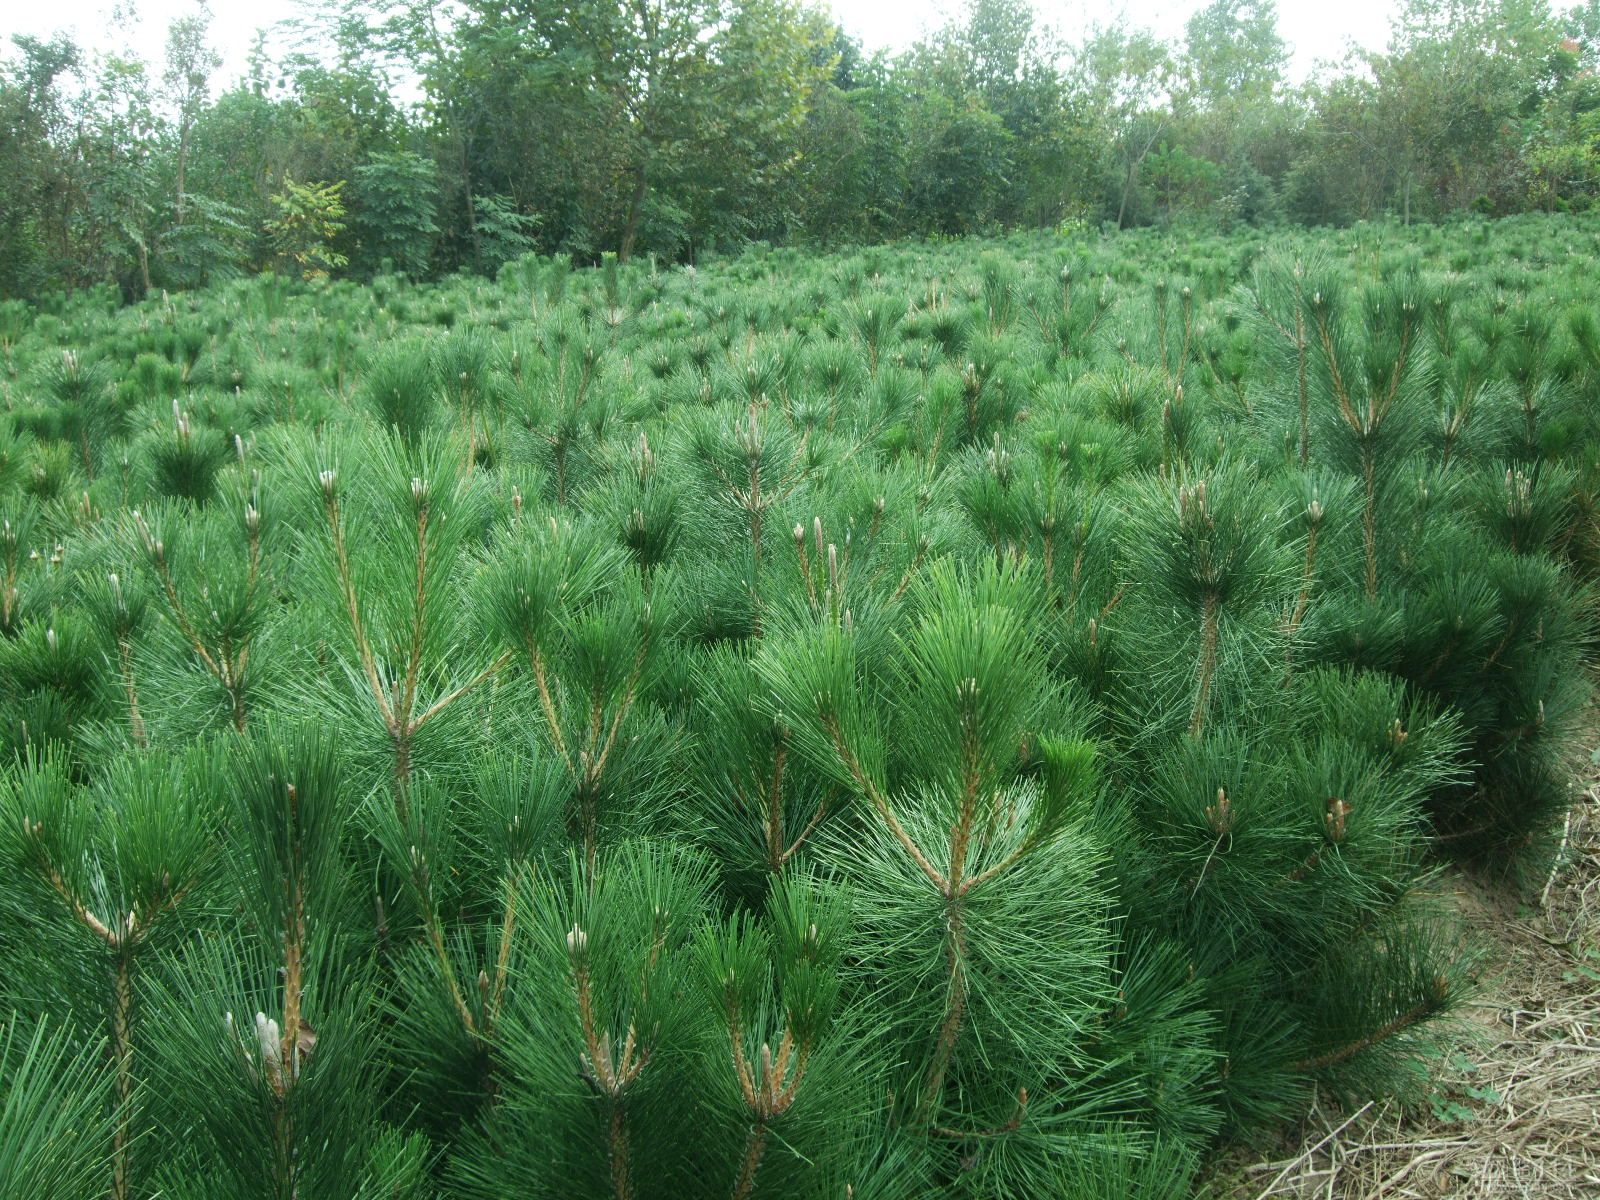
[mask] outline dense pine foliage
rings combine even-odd
[[[761,249],[692,269],[519,256],[488,280],[299,283],[269,276],[123,307],[105,293],[0,313],[0,1193],[17,1197],[829,1197],[1186,1195],[1209,1149],[1296,1116],[1315,1087],[1351,1097],[1419,1089],[1476,963],[1425,884],[1448,856],[1510,874],[1541,861],[1569,797],[1564,766],[1589,647],[1588,584],[1600,567],[1596,222],[1534,216],[1413,231],[1379,224],[1328,236],[1040,236],[825,256]]]
[[[1463,212],[1587,211],[1600,195],[1600,0],[1396,0],[1383,46],[1285,45],[1274,0],[1206,0],[1170,41],[1123,19],[1078,29],[1100,10],[1066,4],[1036,14],[1030,0],[968,0],[899,54],[860,45],[820,0],[307,0],[304,18],[257,43],[242,77],[224,74],[204,0],[195,6],[172,22],[158,62],[95,52],[66,38],[13,37],[0,54],[0,300],[111,282],[130,300],[259,272],[368,279],[390,271],[428,280],[459,270],[489,275],[529,250],[595,266],[604,252],[680,264],[753,241],[830,248],[895,239],[1070,227],[1339,225],[1391,215],[1408,223]]]

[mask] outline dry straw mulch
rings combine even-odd
[[[1490,946],[1489,966],[1464,1016],[1475,1035],[1449,1061],[1437,1064],[1431,1100],[1405,1109],[1392,1102],[1371,1103],[1353,1112],[1319,1104],[1272,1161],[1230,1165],[1214,1175],[1210,1195],[1228,1200],[1390,1200],[1446,1197],[1467,1199],[1600,1197],[1600,787],[1597,782],[1571,813],[1557,867],[1536,897],[1517,897],[1458,874],[1448,884],[1468,925]]]

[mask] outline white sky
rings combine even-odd
[[[0,0],[0,37],[9,49],[9,35],[15,32],[46,35],[60,28],[74,35],[80,44],[103,50],[131,50],[151,63],[160,62],[167,22],[197,10],[193,0],[57,0]],[[1385,45],[1394,0],[1279,0],[1279,28],[1293,52],[1291,76],[1300,80],[1310,75],[1319,60],[1340,58],[1352,42],[1375,49]],[[959,8],[959,0],[833,0],[832,7],[842,25],[870,48],[904,49],[923,33],[939,25],[944,14]],[[1179,38],[1186,20],[1205,0],[1115,0],[1103,5],[1079,0],[1033,0],[1041,21],[1073,37],[1096,21],[1108,23],[1119,13],[1169,39]],[[241,74],[255,30],[306,11],[297,0],[213,0],[212,44],[224,55],[223,77]],[[138,22],[130,29],[112,20],[117,7],[134,10]]]

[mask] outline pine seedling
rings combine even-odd
[[[488,525],[485,497],[449,442],[434,439],[412,451],[387,436],[361,445],[366,460],[352,472],[324,464],[314,480],[323,519],[317,552],[323,561],[324,606],[341,627],[347,696],[358,705],[360,727],[377,736],[369,752],[380,761],[397,809],[404,811],[421,736],[433,734],[482,685],[510,662],[510,652],[484,655],[474,627],[455,598],[470,568],[468,550]]]
[[[234,751],[227,764],[227,786],[237,802],[229,847],[245,927],[194,944],[170,982],[153,990],[152,1002],[167,1016],[152,1044],[166,1097],[203,1096],[207,1099],[187,1141],[175,1148],[166,1188],[182,1196],[202,1178],[211,1196],[327,1198],[421,1195],[426,1159],[422,1144],[389,1136],[377,1120],[377,1073],[365,994],[371,986],[340,933],[348,886],[342,845],[348,815],[333,742],[310,729],[263,721]]]
[[[1547,444],[1561,438],[1563,419],[1571,406],[1569,394],[1553,371],[1551,360],[1556,341],[1554,314],[1544,306],[1522,300],[1506,313],[1505,335],[1499,346],[1497,368],[1507,381],[1515,402],[1508,431],[1509,456],[1515,464],[1536,464],[1557,447]]]
[[[775,420],[754,400],[729,422],[729,409],[715,410],[690,426],[686,452],[702,476],[714,505],[713,516],[725,525],[725,537],[742,539],[741,555],[746,565],[753,634],[760,636],[762,627],[763,567],[772,515],[806,482],[816,463],[810,439]]]
[[[154,948],[204,878],[215,824],[200,758],[186,762],[158,757],[119,759],[96,787],[87,792],[75,786],[60,758],[31,756],[9,772],[0,795],[12,906],[33,916],[39,948],[90,960],[102,998],[100,1006],[82,995],[59,995],[53,1000],[90,1028],[104,1028],[111,1058],[113,1107],[109,1193],[122,1200],[139,1190],[132,1157],[138,1119],[136,1053],[139,981]]]
[[[438,387],[444,398],[456,411],[459,423],[465,427],[466,466],[469,470],[478,463],[481,454],[491,454],[493,432],[501,419],[506,397],[506,380],[495,362],[494,350],[489,340],[470,333],[454,335],[435,349],[432,359]]]
[[[117,571],[108,572],[103,586],[84,586],[83,600],[92,620],[110,643],[118,681],[125,704],[128,735],[135,748],[144,749],[148,744],[148,734],[141,706],[139,680],[135,662],[135,647],[147,627],[150,597],[140,581],[133,579],[126,583]]]
[[[485,1133],[458,1157],[453,1172],[464,1195],[490,1197],[506,1193],[605,1197],[668,1196],[695,1189],[693,1152],[700,1138],[696,1107],[681,1087],[702,1051],[698,1031],[712,1015],[696,985],[692,941],[707,912],[710,872],[704,861],[648,843],[627,841],[587,864],[574,855],[568,878],[526,883],[521,892],[526,913],[510,973],[502,1038],[505,1067],[502,1085]]]
[[[1138,582],[1120,616],[1145,628],[1147,693],[1161,697],[1161,707],[1144,715],[1145,737],[1156,738],[1181,711],[1188,737],[1199,738],[1216,715],[1242,703],[1253,679],[1271,671],[1272,648],[1281,635],[1274,627],[1293,576],[1282,540],[1283,513],[1245,469],[1227,464],[1184,483],[1150,482],[1136,491],[1120,531],[1127,560],[1122,573]]]
[[[65,350],[46,373],[43,385],[55,404],[54,418],[59,438],[73,446],[85,476],[92,481],[102,464],[108,444],[125,430],[126,418],[116,401],[106,369],[101,363],[87,360],[75,350]]]
[[[133,510],[131,520],[146,569],[163,604],[162,610],[193,662],[216,682],[223,710],[237,732],[245,729],[254,693],[251,650],[264,622],[267,584],[264,578],[263,522],[259,492],[253,487],[240,512],[228,513],[209,510],[176,522],[168,512]]]
[[[921,467],[911,460],[881,469],[858,463],[828,477],[826,485],[807,495],[815,504],[808,521],[796,521],[800,535],[791,530],[802,585],[813,612],[821,612],[820,602],[830,585],[845,594],[860,618],[870,606],[869,597],[887,594],[890,604],[902,598],[934,549],[935,538],[943,542],[952,535],[944,523],[948,515],[935,506],[935,493]],[[838,546],[838,579],[829,580],[825,544]]]
[[[222,431],[205,426],[196,427],[192,414],[175,398],[172,408],[172,427],[170,435],[160,436],[148,452],[154,490],[162,497],[189,501],[196,505],[204,505],[215,496],[217,474],[227,461],[228,447]]]
[[[21,753],[74,745],[84,727],[103,714],[104,697],[99,686],[96,640],[91,629],[76,611],[64,610],[22,626],[14,636],[0,642],[0,695],[0,744],[9,749],[8,760]]]
[[[653,573],[668,562],[685,537],[683,490],[670,466],[665,470],[647,436],[643,431],[625,456],[614,453],[614,463],[602,483],[586,492],[576,507],[609,522],[635,563],[648,590]]]
[[[1526,468],[1514,465],[1506,466],[1503,475],[1486,470],[1480,474],[1475,488],[1477,503],[1491,538],[1517,555],[1549,554],[1555,549],[1558,539],[1573,525],[1573,493],[1576,477],[1574,472],[1558,463],[1539,462]]]
[[[655,748],[662,733],[640,704],[663,665],[667,638],[655,600],[646,597],[623,552],[589,524],[563,522],[552,516],[546,523],[532,520],[512,532],[485,580],[484,619],[495,640],[529,672],[536,689],[544,736],[567,775],[571,789],[570,823],[588,865],[596,862],[603,830],[624,814],[625,801],[637,811],[638,797],[625,797],[622,789],[633,765]]]
[[[797,425],[810,429],[833,429],[843,411],[847,411],[846,398],[853,399],[863,391],[869,378],[855,346],[845,342],[824,340],[805,345],[801,352],[800,366],[811,386],[793,389],[790,410]],[[881,340],[888,340],[886,332]]]
[[[841,894],[835,889],[789,879],[778,885],[768,898],[763,923],[744,915],[704,927],[693,948],[704,986],[722,1018],[721,1051],[713,1060],[718,1079],[708,1082],[709,1104],[732,1114],[730,1146],[744,1143],[728,1163],[732,1196],[826,1194],[818,1185],[831,1168],[855,1168],[864,1119],[878,1120],[872,1105],[874,1074],[853,1038],[836,1035],[847,925]],[[722,1159],[721,1146],[712,1142],[707,1158]]]
[[[1027,488],[1020,478],[1018,457],[997,432],[988,449],[966,452],[960,495],[967,516],[991,548],[997,561],[1021,556],[1027,535]]]
[[[1357,1063],[1368,1052],[1391,1053],[1390,1040],[1412,1035],[1458,997],[1459,989],[1415,989],[1405,982],[1453,975],[1438,947],[1410,936],[1424,927],[1412,914],[1424,832],[1423,797],[1456,777],[1460,726],[1403,699],[1398,685],[1379,676],[1314,671],[1302,674],[1281,700],[1255,710],[1249,723],[1163,748],[1149,763],[1138,811],[1141,851],[1124,862],[1134,928],[1151,929],[1186,946],[1190,963],[1209,981],[1221,1019],[1222,1095],[1232,1120],[1247,1125],[1295,1110],[1306,1078]],[[1362,956],[1372,967],[1334,988],[1348,954]],[[1339,992],[1339,1003],[1317,1001],[1318,988]]]
[[[879,712],[860,676],[851,633],[834,625],[765,647],[757,664],[771,692],[771,716],[794,724],[796,748],[863,806],[863,835],[845,857],[868,969],[890,1003],[907,1067],[897,1088],[899,1120],[949,1145],[973,1147],[1031,1126],[1028,1095],[1049,1112],[1048,1080],[1082,1061],[1074,1047],[1106,989],[1105,930],[1093,848],[1071,813],[1094,792],[1093,748],[1038,728],[1049,694],[1027,620],[1037,592],[1016,574],[992,568],[966,577],[950,567],[937,567],[916,591],[920,618],[881,689],[902,699],[888,712]],[[1017,961],[1036,964],[1029,977],[1050,994],[1024,994],[1006,982]],[[1024,772],[1023,756],[1038,756],[1038,769]]]
[[[1257,341],[1256,334],[1234,314],[1225,314],[1220,322],[1207,321],[1196,326],[1197,350],[1196,359],[1203,371],[1202,377],[1204,392],[1219,414],[1236,419],[1254,420],[1258,414],[1252,388]]]
[[[721,646],[696,663],[695,690],[697,698],[691,721],[701,735],[695,740],[695,782],[708,824],[707,834],[734,894],[756,898],[806,857],[812,837],[842,801],[838,789],[819,779],[792,750],[793,733],[789,726],[768,716],[759,698],[759,681],[750,660],[731,647]]]
[[[440,403],[438,380],[425,342],[402,342],[390,346],[368,366],[357,389],[357,400],[368,408],[383,429],[392,429],[408,445],[417,445],[438,424]]]
[[[1168,393],[1175,394],[1184,384],[1195,351],[1195,300],[1193,288],[1189,283],[1174,283],[1165,278],[1158,278],[1152,286],[1157,360],[1164,375]]]
[[[997,335],[1006,331],[1016,311],[1019,282],[1012,264],[997,256],[986,256],[980,264],[982,305],[990,332]]]
[[[1136,364],[1130,360],[1086,376],[1083,382],[1082,402],[1104,420],[1132,431],[1142,431],[1159,420],[1162,406],[1173,393],[1168,389],[1161,374],[1153,368]]]
[[[1097,331],[1112,313],[1119,299],[1108,278],[1095,278],[1084,263],[1067,263],[1059,270],[1056,288],[1041,289],[1039,294],[1025,305],[1042,339],[1064,363],[1089,357]]]
[[[928,294],[906,319],[907,332],[927,342],[931,351],[946,360],[955,360],[962,352],[973,334],[976,322],[972,307],[955,301],[947,290],[941,288],[938,279],[928,283]]]
[[[1008,430],[1026,403],[1025,381],[1015,365],[1026,358],[1017,339],[995,335],[980,335],[968,341],[966,361],[953,373],[948,369],[937,370],[930,380],[929,403],[936,404],[940,389],[948,396],[953,413],[942,415],[930,458],[937,460],[938,446],[948,438],[951,448],[980,446],[990,442],[996,433]]]
[[[458,788],[437,779],[418,778],[404,817],[379,793],[369,799],[368,819],[390,873],[402,883],[409,906],[382,907],[382,938],[395,975],[388,1039],[405,1070],[405,1086],[439,1130],[452,1131],[475,1114],[471,1098],[493,1099],[498,1061],[494,1052],[522,910],[520,892],[548,851],[563,842],[567,782],[556,765],[515,755],[490,754]],[[408,946],[388,946],[406,933],[405,916],[416,922],[416,941]]]
[[[31,504],[7,503],[0,518],[0,635],[14,636],[24,613],[24,596],[21,589],[24,582],[24,574],[30,561],[30,548],[37,520],[37,509]]]
[[[1293,657],[1295,642],[1316,600],[1327,587],[1328,555],[1325,548],[1329,533],[1329,523],[1353,510],[1353,484],[1348,478],[1324,472],[1296,472],[1284,481],[1290,499],[1291,533],[1303,548],[1298,582],[1292,604],[1283,622],[1283,631],[1289,643],[1285,653]]]
[[[866,355],[869,375],[874,376],[878,374],[880,362],[888,351],[906,315],[906,305],[903,299],[891,294],[876,294],[856,299],[848,304],[842,318]]]
[[[1326,266],[1297,259],[1291,264],[1275,260],[1257,268],[1249,285],[1241,290],[1237,300],[1238,307],[1248,314],[1258,330],[1273,335],[1267,342],[1281,359],[1279,375],[1287,373],[1293,381],[1293,394],[1296,400],[1296,460],[1303,470],[1310,464],[1312,446],[1311,377],[1313,324],[1310,320],[1305,289],[1308,276],[1320,279],[1326,272]]]
[[[1190,475],[1197,467],[1195,460],[1206,439],[1207,425],[1195,404],[1185,402],[1183,386],[1179,383],[1170,398],[1163,402],[1161,413],[1162,450],[1161,473],[1166,477],[1182,480]]]
[[[405,930],[397,922],[403,910],[380,905],[380,950],[390,959],[394,975],[387,1034],[408,1094],[415,1096],[422,1119],[449,1136],[476,1116],[477,1101],[492,1100],[499,1070],[498,1039],[513,957],[524,914],[521,892],[548,853],[564,842],[567,782],[559,766],[517,754],[491,753],[458,788],[428,778],[417,781],[405,823],[380,792],[368,800],[368,818],[391,873],[401,880],[420,930],[414,945],[391,947],[388,943]]]
[[[580,321],[557,314],[540,331],[541,362],[527,361],[517,392],[509,402],[523,431],[522,448],[546,472],[553,503],[564,506],[593,469],[589,459],[602,442],[615,409],[615,397],[602,383],[607,369],[606,348]]]
[[[1329,276],[1304,289],[1314,351],[1314,382],[1330,415],[1327,437],[1318,439],[1330,464],[1358,475],[1361,489],[1365,595],[1370,599],[1378,594],[1380,495],[1401,473],[1398,466],[1416,445],[1422,413],[1414,402],[1414,381],[1421,357],[1427,296],[1414,278],[1370,287],[1361,295],[1359,317],[1351,313],[1342,288]]]

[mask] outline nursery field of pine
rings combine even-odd
[[[1436,878],[1457,866],[1536,894],[1561,850],[1593,654],[1592,582],[1600,571],[1600,219],[1536,217],[1311,233],[1032,235],[821,254],[762,248],[693,268],[516,260],[494,280],[301,284],[267,276],[124,308],[107,292],[0,310],[0,1196],[222,1199],[1185,1197],[1218,1152],[1272,1135],[1317,1103],[1416,1100],[1465,1035],[1459,1011],[1495,950],[1466,930]]]

